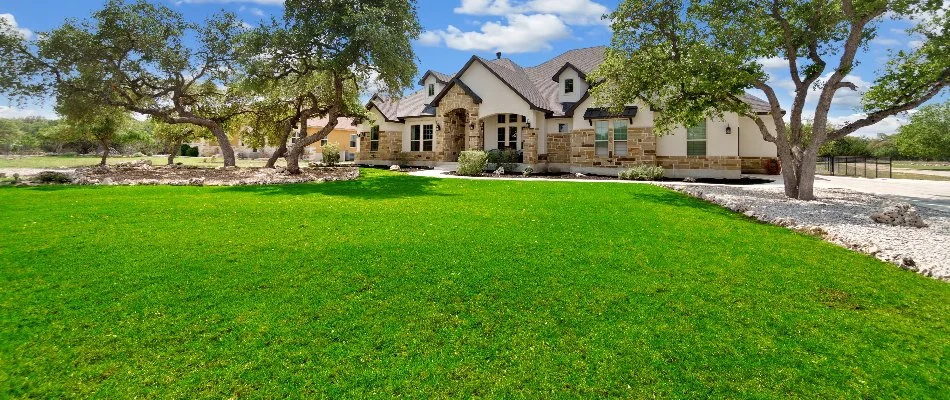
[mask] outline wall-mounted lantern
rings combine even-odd
[[[725,132],[725,134],[730,135],[732,133],[732,129],[731,126],[727,125]]]
[[[469,126],[471,130],[474,130],[475,128],[475,123],[473,122],[469,124],[471,125]]]
[[[441,125],[437,123],[436,126],[435,130],[437,131],[441,131]]]

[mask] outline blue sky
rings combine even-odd
[[[569,49],[608,44],[611,36],[610,28],[598,16],[616,7],[620,0],[418,0],[419,19],[425,31],[415,45],[421,75],[428,68],[451,74],[456,71],[474,54],[491,58],[497,50],[524,66],[536,65]],[[83,18],[102,6],[105,0],[3,0],[0,4],[0,18],[12,19],[25,34],[45,31],[56,27],[68,18]],[[888,51],[913,48],[919,40],[903,31],[913,25],[910,21],[890,20],[883,23],[878,37],[859,58],[861,62],[849,78],[861,88],[867,88],[874,80],[877,70],[887,58]],[[222,9],[232,11],[249,24],[255,24],[263,18],[281,13],[283,0],[152,0],[164,3],[193,19],[200,20]],[[835,100],[831,122],[841,123],[858,117],[860,92],[841,91]],[[773,77],[772,83],[787,108],[791,103],[790,80],[783,60],[762,60]],[[53,116],[49,103],[18,107],[0,97],[0,117],[35,115]],[[906,116],[890,118],[875,126],[863,130],[858,134],[870,136],[879,132],[892,133],[906,120]],[[939,101],[945,101],[948,96],[945,92]]]

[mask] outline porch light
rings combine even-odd
[[[725,132],[728,136],[729,135],[732,133],[732,129],[731,126],[727,125]]]
[[[526,127],[527,129],[531,129],[531,125],[530,121],[526,121]]]
[[[474,130],[475,128],[475,124],[476,123],[472,122],[469,127],[470,127],[471,130]]]
[[[441,127],[440,124],[437,123],[436,126],[435,130],[437,131],[441,131]]]

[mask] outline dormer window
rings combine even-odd
[[[565,94],[569,94],[574,92],[574,79],[565,79],[564,85],[564,92]]]
[[[430,97],[435,95],[435,85],[431,83],[428,86],[428,96],[430,96]]]

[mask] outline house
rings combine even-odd
[[[619,169],[641,164],[663,166],[668,177],[738,178],[741,173],[762,173],[765,161],[777,157],[774,144],[764,141],[753,120],[733,113],[694,127],[680,127],[670,135],[656,136],[653,132],[653,110],[641,104],[631,104],[618,114],[593,104],[585,77],[604,60],[605,47],[592,47],[569,51],[537,66],[525,68],[499,54],[492,60],[474,56],[454,75],[428,70],[420,80],[421,90],[397,99],[374,95],[366,105],[370,116],[358,126],[360,144],[356,160],[360,164],[375,165],[408,164],[433,167],[454,168],[461,152],[467,150],[515,149],[521,154],[520,168],[531,167],[537,172],[575,172],[593,174],[616,175]],[[768,103],[750,95],[744,98],[756,112],[768,113]]]
[[[341,161],[354,161],[359,148],[357,126],[352,118],[340,118],[336,126],[326,138],[307,147],[304,155],[313,160],[322,160],[322,146],[328,143],[336,143],[340,150]],[[261,148],[256,148],[245,142],[243,135],[233,135],[230,141],[236,156],[240,158],[267,158],[277,149],[272,143],[267,143]],[[199,153],[203,156],[210,156],[220,154],[220,149],[215,140],[211,139],[203,139],[193,145],[199,147]],[[320,131],[329,121],[325,118],[310,119],[306,125],[307,135],[313,135]],[[294,143],[303,135],[299,127],[292,132],[292,136],[288,140],[288,147]]]

